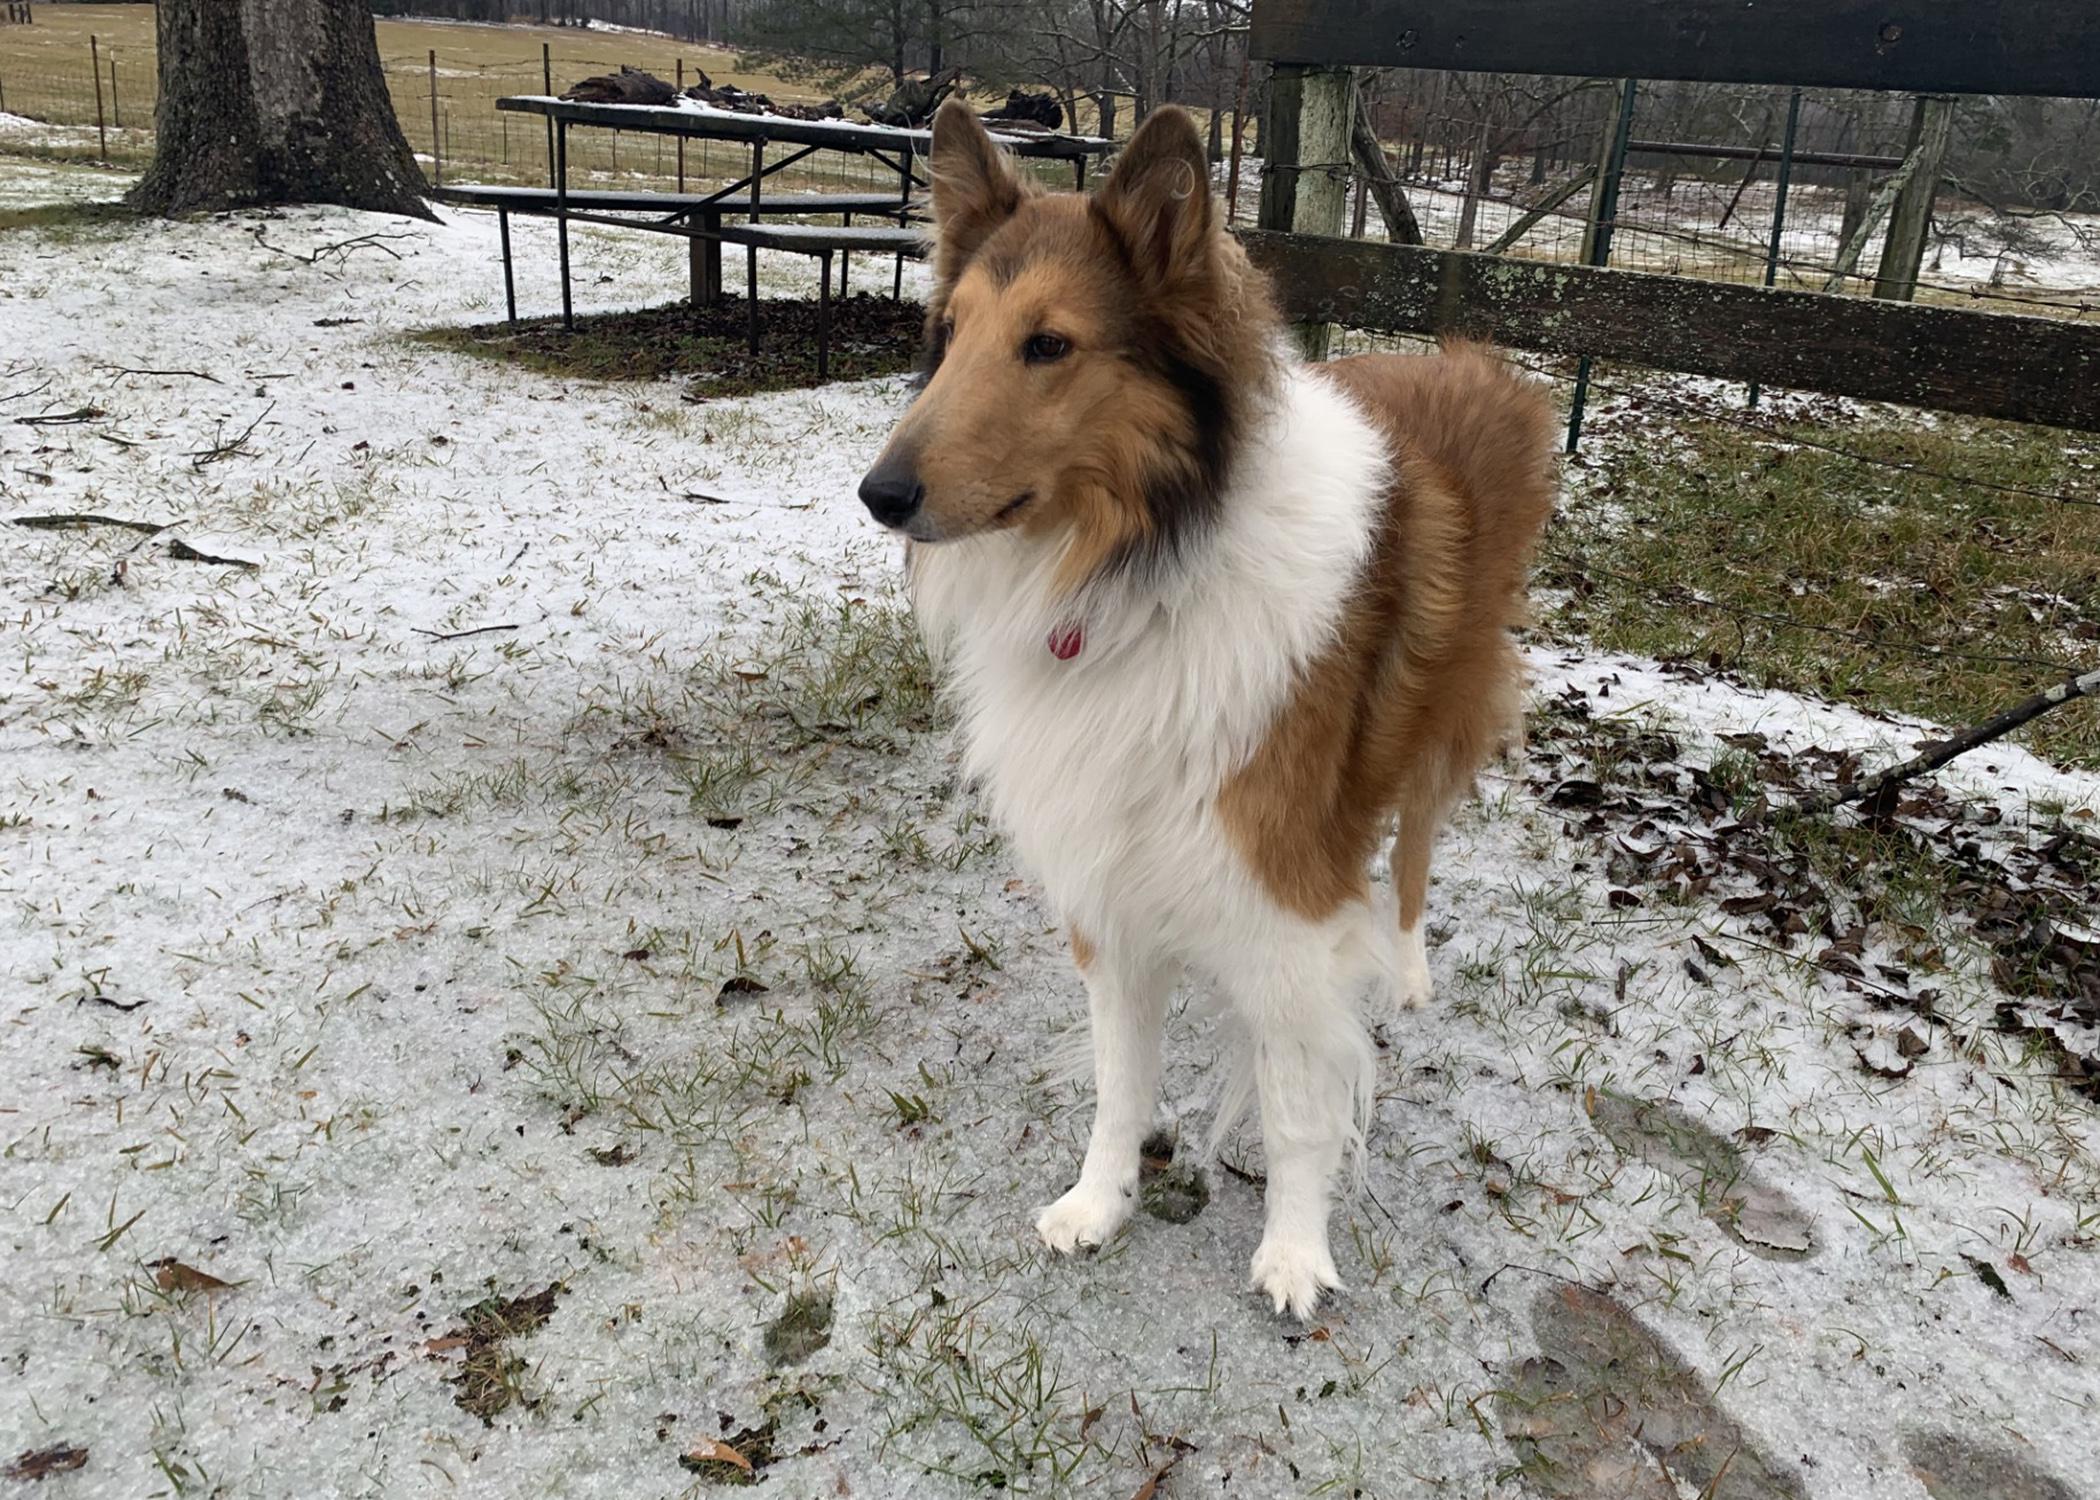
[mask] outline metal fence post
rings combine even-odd
[[[1776,275],[1782,254],[1782,243],[1803,90],[1797,87],[1791,92],[1776,186],[1775,205],[1763,285],[1770,289],[1776,284]],[[1759,403],[1760,385],[1754,381],[1748,385],[1747,405],[1754,409]]]
[[[1624,79],[1597,188],[1585,236],[1583,262],[1600,267],[1608,264],[1637,90],[1636,79]],[[1592,365],[1590,356],[1581,357],[1572,395],[1565,451],[1572,453],[1578,448]]]
[[[95,85],[97,122],[100,157],[105,165],[109,160],[107,148],[103,93],[100,67],[98,38],[91,33],[91,69]]]
[[[550,188],[557,185],[556,145],[556,128],[553,118],[550,114],[546,119],[547,158]],[[543,79],[543,93],[551,97],[553,93],[551,82],[551,51],[548,43],[542,42]]]
[[[440,135],[436,61],[435,49],[431,49],[428,54],[429,82],[429,96],[432,133],[433,185],[442,186],[442,143]]]
[[[121,106],[117,84],[117,61],[113,52],[108,64],[110,97],[113,122],[121,132],[122,128]]]
[[[681,135],[675,140],[677,191],[683,195],[685,188],[685,137]],[[684,79],[683,58],[676,59],[676,82],[678,93],[682,96],[684,92]]]

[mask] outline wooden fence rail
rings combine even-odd
[[[1854,88],[1930,93],[1978,93],[2090,97],[2100,85],[2100,7],[2085,0],[1671,0],[1465,0],[1259,0],[1251,18],[1251,55],[1274,62]]]
[[[2100,325],[1804,292],[1782,291],[1660,275],[1256,229],[1240,234],[1251,256],[1274,277],[1285,314],[1294,321],[1419,334],[1459,334],[1530,350],[1589,356],[1659,368],[2089,431],[2100,431]]]
[[[1589,358],[2100,432],[2100,324],[1724,284],[1604,268],[1615,180],[1628,147],[1626,118],[1616,117],[1599,162],[1582,265],[1549,264],[1427,248],[1342,241],[1339,169],[1347,167],[1355,68],[1364,65],[1621,78],[1623,116],[1643,79],[1904,90],[1918,94],[1909,153],[1875,206],[1891,215],[1876,297],[1912,296],[1956,92],[2100,98],[2100,4],[2034,0],[1470,0],[1461,6],[1417,0],[1254,0],[1249,52],[1274,64],[1260,227],[1245,236],[1251,254],[1273,274],[1308,355],[1324,354],[1330,324],[1415,333],[1464,333],[1519,347],[1584,356],[1569,433],[1574,445]],[[1860,255],[1868,224],[1841,251],[1840,266]]]

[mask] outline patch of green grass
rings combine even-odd
[[[1555,620],[1613,650],[1710,660],[1760,686],[1802,691],[1957,724],[1981,719],[2058,677],[2057,664],[2085,670],[2100,664],[2100,508],[1953,481],[1942,474],[2040,492],[2100,499],[2100,444],[2054,430],[1969,421],[1774,422],[1768,429],[1642,406],[1638,433],[1622,431],[1587,446],[1588,468],[1545,545],[1540,585],[1565,592]],[[2100,721],[2082,704],[2038,721],[2024,736],[2034,750],[2067,765],[2100,766]]]
[[[576,318],[574,331],[564,331],[558,318],[432,328],[408,335],[416,343],[505,361],[555,377],[611,380],[691,379],[693,397],[735,396],[818,385],[815,300],[760,299],[759,353],[750,353],[744,300],[729,297],[716,306],[697,308],[687,303]],[[917,350],[924,310],[916,303],[858,294],[834,302],[831,309],[828,381],[856,380],[897,373],[909,368]]]
[[[36,231],[50,242],[66,244],[110,239],[143,221],[124,204],[107,202],[45,204],[20,208],[0,209],[0,233],[15,231]]]

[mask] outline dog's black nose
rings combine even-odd
[[[923,500],[924,491],[913,463],[887,456],[865,475],[859,486],[859,497],[877,521],[888,527],[902,527],[918,511]]]

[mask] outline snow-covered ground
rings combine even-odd
[[[1500,770],[1443,845],[1432,902],[1438,1006],[1390,1027],[1367,1189],[1337,1222],[1346,1293],[1313,1331],[1277,1321],[1242,1285],[1259,1224],[1259,1146],[1243,1137],[1090,1261],[1051,1261],[1029,1219],[1075,1172],[1087,1100],[1055,1072],[1083,1005],[1056,927],[961,789],[895,598],[896,557],[853,503],[853,483],[907,397],[899,380],[691,406],[676,386],[561,382],[400,342],[403,329],[497,314],[494,222],[469,214],[442,225],[306,210],[0,237],[0,519],[82,513],[166,527],[0,528],[0,1244],[0,1463],[51,1468],[35,1494],[640,1496],[707,1492],[752,1460],[782,1496],[1523,1494],[1898,1497],[2090,1494],[2100,1377],[2100,1129],[2051,1054],[1995,1029],[1989,971],[1952,929],[1931,1028],[1824,970],[1758,941],[1711,896],[1619,909],[1598,854],[1524,776]],[[1908,750],[1915,727],[1554,645],[1533,652],[1541,695],[1580,694],[1596,714],[1674,720],[1692,746],[1753,729],[1780,745]],[[677,245],[578,232],[581,305],[663,301],[683,284]],[[2091,814],[2100,784],[1999,747],[1952,778],[2020,825],[2041,806]],[[1167,1114],[1199,1137],[1211,1041],[1193,1011],[1175,1020]],[[517,224],[521,306],[555,305],[549,230]],[[8,166],[38,197],[107,196],[107,178]],[[800,285],[801,264],[767,265],[770,290]]]

